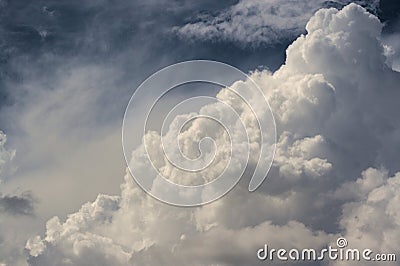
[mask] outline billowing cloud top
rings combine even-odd
[[[395,252],[400,244],[400,221],[399,216],[400,196],[400,178],[398,160],[400,146],[399,89],[400,75],[387,66],[380,37],[382,25],[377,18],[358,5],[350,4],[341,10],[325,9],[319,11],[306,23],[307,34],[299,37],[287,50],[287,61],[275,74],[267,71],[254,72],[251,77],[260,85],[268,99],[276,119],[278,131],[277,155],[268,182],[255,193],[247,193],[247,183],[240,184],[223,199],[199,208],[178,208],[160,203],[145,195],[127,173],[120,196],[99,195],[95,201],[87,203],[64,221],[56,216],[47,222],[45,237],[32,237],[25,246],[30,251],[30,265],[188,265],[258,265],[256,250],[266,244],[276,247],[319,248],[331,243],[340,235],[346,237],[350,245],[360,248],[370,248],[377,252]],[[158,167],[179,181],[182,176],[174,171],[161,156],[157,162]],[[143,145],[133,152],[132,159],[140,166]],[[235,101],[226,90],[221,90],[218,96],[222,100]],[[157,133],[146,136],[151,138],[157,150]],[[142,164],[140,171],[146,171],[148,165]],[[193,136],[187,135],[187,142],[191,143]],[[247,110],[243,107],[241,115],[245,117]],[[233,33],[231,38],[243,38]]]
[[[232,42],[240,46],[249,46],[270,45],[275,43],[292,39],[304,32],[304,27],[311,16],[319,9],[325,7],[340,7],[353,2],[366,6],[371,10],[376,10],[380,0],[366,1],[336,0],[337,1],[315,0],[306,1],[286,0],[253,0],[249,1],[240,1],[235,5],[227,9],[216,16],[206,15],[199,16],[195,21],[180,27],[175,28],[176,33],[181,37],[187,39],[196,40],[225,41]]]

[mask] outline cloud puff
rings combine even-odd
[[[385,49],[380,40],[382,25],[377,18],[358,5],[350,4],[341,10],[325,9],[318,11],[306,25],[307,34],[299,37],[287,50],[287,61],[277,72],[257,71],[250,76],[262,87],[275,115],[278,131],[277,155],[268,180],[260,189],[251,194],[247,191],[248,181],[246,177],[224,198],[199,208],[179,208],[161,203],[147,196],[126,173],[120,196],[99,195],[95,201],[86,204],[77,212],[68,216],[64,222],[56,216],[47,222],[45,237],[32,237],[25,246],[30,252],[29,261],[31,265],[202,265],[257,265],[256,251],[266,243],[275,247],[319,248],[333,242],[339,234],[347,237],[351,245],[358,246],[362,235],[368,248],[389,251],[398,245],[398,176],[376,169],[383,165],[391,173],[400,171],[397,160],[400,147],[399,89],[400,75],[386,64]],[[145,136],[151,145],[149,151],[156,154],[155,166],[169,175],[175,181],[184,181],[185,176],[172,168],[158,150],[160,137],[156,131]],[[193,146],[198,134],[205,134],[209,127],[207,123],[195,120],[186,132],[194,133],[180,136],[186,145]],[[144,148],[143,144],[132,153],[132,162],[145,174],[150,166],[143,161]],[[219,99],[229,102],[237,102],[224,88],[218,95]],[[238,105],[240,117],[251,117],[249,110]],[[204,106],[203,112],[210,113],[217,111],[219,106]],[[254,124],[248,119],[247,127],[255,132]],[[224,145],[223,136],[217,134],[216,141]],[[361,172],[363,178],[357,179]]]
[[[286,0],[242,0],[215,16],[209,15],[201,15],[196,20],[181,27],[174,28],[176,32],[181,38],[192,40],[223,41],[232,42],[240,46],[249,46],[256,47],[262,45],[271,45],[280,42],[294,39],[295,37],[304,32],[304,27],[309,19],[318,9],[329,6],[338,7],[354,2],[367,6],[374,11],[379,5],[379,0],[369,1],[361,1],[339,0],[335,1],[317,0],[304,1]]]
[[[11,169],[10,163],[13,158],[14,158],[16,151],[14,150],[10,150],[5,147],[5,142],[6,144],[7,139],[6,135],[0,130],[0,182],[1,184],[1,180],[5,177],[2,176],[7,173],[5,172],[10,169]]]
[[[386,50],[386,55],[388,59],[387,62],[392,68],[393,69],[399,72],[400,72],[400,35],[396,33],[392,33],[394,34],[390,34],[383,36],[383,42],[387,45],[385,46]]]
[[[396,253],[400,244],[400,218],[399,214],[400,198],[400,172],[397,172],[394,176],[390,177],[387,171],[382,169],[369,168],[362,173],[362,177],[353,182],[346,183],[336,191],[336,196],[342,197],[349,197],[353,200],[345,203],[343,207],[343,211],[340,224],[344,231],[344,235],[352,247],[356,247],[362,249],[367,248],[375,250],[375,252],[388,253]]]
[[[30,192],[26,192],[19,195],[3,195],[5,196],[0,195],[0,211],[4,213],[8,213],[14,215],[33,215],[34,211],[34,200]]]

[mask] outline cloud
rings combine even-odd
[[[383,36],[382,39],[386,46],[385,45],[386,50],[387,62],[392,68],[393,69],[399,72],[400,72],[400,35],[396,33],[391,33],[393,34],[388,34]]]
[[[99,265],[119,265],[122,263],[127,263],[129,256],[120,246],[111,239],[107,237],[98,235],[95,233],[87,233],[86,230],[92,230],[113,222],[113,215],[119,208],[119,197],[113,196],[99,195],[95,202],[83,205],[80,211],[69,216],[65,224],[61,224],[59,218],[55,217],[47,222],[47,229],[46,243],[58,245],[62,241],[66,241],[63,245],[66,250],[72,248],[67,260],[64,254],[58,254],[63,256],[58,257],[57,251],[44,256],[49,256],[47,263],[57,264],[88,265],[94,264]],[[42,254],[46,247],[40,240],[41,239],[37,237],[28,241],[26,247],[34,255]],[[36,260],[32,259],[33,265],[46,265],[40,259]]]
[[[35,201],[32,196],[30,192],[26,192],[19,195],[0,195],[0,211],[4,213],[7,213],[13,215],[33,215],[34,213],[34,203]]]
[[[319,11],[306,23],[307,34],[299,37],[287,50],[287,61],[277,72],[256,71],[250,76],[262,87],[274,113],[278,130],[277,156],[266,183],[253,193],[247,192],[248,178],[244,177],[237,187],[220,200],[198,208],[180,208],[164,204],[149,197],[133,181],[127,172],[120,196],[99,195],[95,201],[87,203],[65,220],[55,217],[47,222],[45,235],[32,237],[25,246],[30,252],[29,265],[180,265],[189,263],[193,265],[257,265],[256,251],[266,243],[275,247],[319,248],[331,243],[340,235],[347,237],[350,244],[388,252],[399,245],[398,197],[399,169],[397,160],[400,147],[399,89],[400,75],[386,64],[385,49],[380,39],[382,25],[377,18],[358,5],[350,4],[341,10],[325,9]],[[173,169],[159,151],[158,132],[151,132],[146,137],[151,145],[149,151],[156,155],[155,165],[175,181],[184,181],[185,175]],[[186,132],[204,134],[214,127],[203,121],[195,121],[180,136],[190,148],[197,140],[197,134],[184,134]],[[151,166],[143,160],[144,148],[143,144],[132,152],[132,163],[145,174]],[[239,116],[245,117],[250,131],[256,131],[249,111],[238,103]],[[228,102],[238,102],[226,89],[222,89],[217,97]],[[218,113],[218,104],[202,108],[206,114]],[[226,146],[222,135],[216,134],[216,141]],[[381,165],[389,170],[377,170]],[[361,245],[360,237],[366,241]],[[240,82],[231,86],[240,86]]]
[[[5,146],[7,139],[6,135],[0,130],[0,185],[1,183],[1,182],[8,170],[11,170],[11,166],[10,164],[11,160],[15,157],[16,151],[7,149]]]
[[[345,183],[335,194],[341,198],[346,197],[351,197],[352,201],[346,202],[343,207],[343,212],[340,221],[340,225],[344,232],[344,235],[352,246],[362,249],[368,248],[383,253],[392,253],[396,254],[400,241],[399,229],[400,225],[399,209],[400,203],[400,171],[390,177],[387,170],[381,169],[369,168],[362,173],[362,177],[353,182]],[[387,265],[396,265],[394,263]]]
[[[220,8],[225,5],[222,1],[176,1],[119,2],[115,4],[108,1],[69,1],[65,3],[50,1],[40,1],[32,2],[23,0],[18,3],[14,1],[1,1],[0,28],[0,65],[0,123],[8,138],[6,146],[18,150],[13,162],[2,164],[1,158],[8,162],[12,152],[6,148],[0,157],[0,168],[4,170],[1,176],[0,193],[9,197],[20,196],[20,191],[30,191],[37,201],[34,205],[34,215],[12,215],[8,212],[0,213],[0,262],[9,265],[26,265],[26,253],[24,249],[27,239],[43,232],[43,223],[55,215],[65,218],[67,214],[77,210],[84,202],[94,199],[100,192],[110,194],[118,193],[120,184],[123,180],[125,164],[121,150],[121,120],[129,97],[145,76],[166,65],[193,56],[184,44],[178,45],[175,39],[171,40],[168,29],[194,8]],[[6,198],[4,205],[8,209],[10,200],[16,203],[17,198]],[[204,53],[216,54],[208,47]],[[19,212],[29,212],[29,206],[27,210],[20,207]],[[19,167],[12,172],[14,165]]]
[[[31,230],[30,224],[35,214],[35,200],[31,192],[20,192],[18,191],[11,194],[6,194],[0,193],[0,265],[22,265],[26,264],[26,257],[22,248],[30,234],[26,233],[26,232]],[[15,169],[13,160],[17,151],[6,148],[6,143],[7,139],[5,134],[0,130],[0,189],[3,190],[4,183],[8,182]],[[2,179],[5,182],[1,183]]]
[[[143,77],[168,64],[188,58],[189,51],[182,45],[179,49],[165,31],[181,14],[199,6],[218,7],[224,4],[213,1],[191,1],[185,1],[185,7],[175,8],[179,5],[170,1],[122,2],[114,5],[104,1],[93,3],[89,1],[71,1],[66,4],[57,2],[47,3],[43,1],[21,4],[10,1],[3,1],[5,12],[0,13],[0,20],[7,21],[7,25],[27,25],[23,27],[5,27],[4,32],[4,43],[7,47],[0,51],[0,57],[10,52],[10,56],[4,63],[0,94],[4,92],[7,96],[1,106],[0,121],[9,138],[8,143],[20,153],[14,160],[19,169],[3,187],[5,194],[10,194],[18,188],[31,191],[40,198],[39,215],[47,218],[51,215],[64,215],[78,208],[84,202],[95,197],[99,192],[116,193],[123,176],[125,164],[120,146],[121,141],[120,134],[122,115],[133,89],[139,85]],[[49,31],[48,35],[42,40],[32,28],[39,28]],[[36,38],[25,32],[34,33]]]
[[[329,6],[338,7],[354,2],[367,6],[372,10],[376,10],[379,4],[379,0],[369,1],[354,1],[342,0],[336,1],[314,0],[309,1],[277,0],[241,0],[236,4],[214,16],[210,14],[201,15],[192,22],[180,27],[175,27],[175,31],[177,35],[184,39],[196,41],[220,41],[231,42],[239,46],[247,47],[248,46],[255,47],[275,44],[281,42],[293,39],[304,32],[304,27],[309,19],[318,9]]]

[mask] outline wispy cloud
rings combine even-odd
[[[196,41],[229,42],[242,47],[253,47],[271,45],[281,42],[294,39],[299,35],[304,32],[304,27],[311,16],[319,9],[325,7],[342,7],[351,2],[356,2],[375,10],[379,4],[379,0],[369,1],[362,1],[340,0],[335,1],[317,0],[304,1],[288,0],[241,0],[236,4],[216,15],[210,14],[203,14],[193,19],[193,21],[183,26],[175,27],[174,30],[178,36],[186,40]]]
[[[10,163],[15,156],[16,152],[15,150],[7,149],[5,146],[7,141],[7,137],[0,129],[0,186],[2,181],[2,180],[9,170],[13,169]]]

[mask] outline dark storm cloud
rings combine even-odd
[[[20,215],[29,216],[34,215],[34,205],[35,201],[33,197],[30,192],[25,192],[20,195],[0,195],[0,212],[3,213],[14,215]]]
[[[149,1],[145,2],[129,1],[56,1],[52,0],[38,1],[16,0],[18,1],[1,1],[0,19],[2,27],[3,46],[8,54],[31,53],[35,51],[58,52],[68,53],[70,55],[76,54],[101,55],[105,56],[111,53],[117,53],[123,49],[127,49],[132,45],[145,43],[152,46],[158,44],[147,42],[156,37],[160,39],[163,31],[170,26],[178,23],[191,12],[200,9],[217,10],[230,4],[233,1],[220,1],[216,3],[212,1],[202,1],[200,5],[197,1]]]
[[[204,12],[215,12],[227,8],[236,2],[231,0],[223,1],[148,1],[144,2],[132,1],[66,1],[42,0],[36,1],[19,0],[15,1],[1,1],[0,16],[0,62],[2,66],[0,76],[0,89],[3,98],[11,98],[6,91],[10,91],[14,82],[27,78],[21,65],[30,66],[28,73],[37,68],[35,76],[52,75],[53,70],[72,61],[82,64],[111,64],[126,70],[127,79],[135,72],[135,78],[141,80],[163,66],[185,60],[192,59],[211,59],[223,61],[247,69],[253,69],[260,65],[265,65],[265,60],[259,59],[272,54],[271,67],[275,68],[284,60],[284,47],[279,47],[276,51],[258,50],[249,50],[217,44],[190,43],[178,39],[170,30],[174,26],[184,25],[193,14]],[[130,88],[139,84],[133,83]]]
[[[145,76],[165,65],[189,59],[199,58],[220,60],[245,69],[253,69],[258,66],[265,65],[274,69],[283,62],[285,47],[297,36],[293,34],[267,48],[238,47],[227,43],[198,43],[186,40],[178,40],[170,30],[174,27],[181,27],[196,18],[217,16],[238,2],[233,0],[219,1],[195,1],[191,0],[181,1],[111,1],[107,0],[95,1],[66,1],[44,0],[33,1],[25,0],[2,0],[0,4],[0,63],[3,65],[0,78],[2,87],[6,87],[8,82],[22,77],[19,69],[12,68],[8,63],[19,59],[37,65],[45,71],[51,63],[55,66],[62,63],[65,58],[95,63],[109,61],[132,65],[133,63],[149,70],[142,71]],[[382,1],[383,11],[379,14],[389,21],[394,15],[392,5],[385,3],[390,1]],[[336,6],[340,1],[325,1],[323,6]],[[265,64],[264,58],[274,58]],[[4,95],[4,88],[0,89]]]

